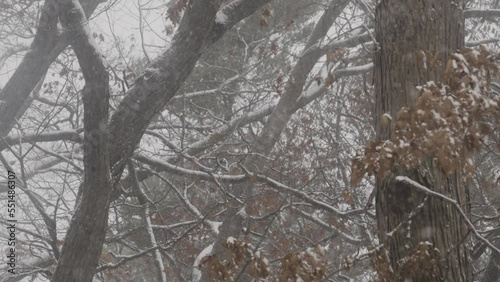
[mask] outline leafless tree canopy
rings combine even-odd
[[[221,0],[0,0],[0,233],[2,256],[0,281],[162,281],[487,281],[500,280],[500,125],[499,33],[500,1],[491,0]]]

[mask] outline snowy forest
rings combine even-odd
[[[0,282],[29,281],[79,282],[106,281],[235,281],[484,282],[500,282],[500,0],[0,0],[0,278]]]

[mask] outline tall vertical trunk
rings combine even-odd
[[[407,176],[427,187],[457,201],[466,210],[466,187],[459,172],[444,176],[439,167],[431,158],[427,158],[416,168],[409,170],[399,167],[394,167],[389,177],[377,179],[377,195],[376,202],[379,236],[389,256],[389,273],[385,277],[386,281],[473,281],[466,243],[467,229],[457,212],[449,205],[438,199],[426,196],[395,181],[395,177],[399,175]],[[392,123],[382,123],[380,117],[386,113],[395,118],[402,107],[412,107],[418,95],[417,86],[429,81],[443,81],[446,63],[451,52],[464,46],[464,20],[463,13],[464,1],[434,0],[381,0],[376,10],[376,38],[379,44],[379,49],[375,55],[376,119],[377,140],[391,139]],[[438,59],[435,63],[428,64],[424,67],[418,57],[422,50]]]
[[[88,282],[92,281],[98,263],[105,237],[112,188],[110,176],[108,124],[109,112],[109,76],[101,54],[89,34],[86,24],[87,20],[83,9],[78,0],[71,0],[63,2],[59,2],[56,7],[61,25],[71,34],[70,41],[82,71],[85,83],[82,93],[82,99],[84,107],[84,153],[83,162],[85,171],[83,181],[81,202],[76,208],[59,257],[56,269],[51,280],[55,282],[67,282],[71,281]]]

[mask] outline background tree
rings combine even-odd
[[[86,188],[92,169],[88,170],[88,144],[94,145],[102,131],[85,132],[85,115],[89,112],[82,99],[88,74],[84,75],[73,50],[80,46],[60,24],[54,38],[42,36],[29,47],[35,35],[42,2],[8,2],[2,11],[10,21],[1,26],[0,58],[5,58],[2,70],[2,101],[10,101],[8,97],[23,97],[24,103],[6,102],[1,107],[18,114],[15,120],[5,111],[4,126],[12,133],[3,135],[0,160],[4,167],[18,172],[20,188],[19,194],[19,277],[7,277],[7,282],[37,277],[43,280],[79,269],[71,266],[62,267],[61,253],[79,250],[61,251],[62,245],[75,246],[65,237],[72,220],[87,212],[75,208],[77,202],[93,212],[102,213],[92,196],[110,203],[106,230],[93,234],[103,239],[100,257],[85,256],[88,268],[97,267],[94,279],[105,281],[195,281],[202,277],[210,280],[254,277],[285,281],[291,279],[341,281],[351,279],[368,281],[376,277],[369,260],[380,247],[375,218],[373,178],[364,178],[358,187],[351,186],[351,157],[374,136],[375,103],[371,74],[373,53],[378,49],[374,39],[375,1],[226,1],[209,13],[197,13],[207,1],[192,1],[193,7],[185,1],[124,1],[81,3],[89,20],[84,22],[88,37],[101,51],[109,78],[110,139],[108,143],[113,189],[92,193]],[[475,228],[494,242],[494,204],[495,138],[488,143],[492,150],[475,155],[473,160],[481,169],[471,185],[471,204]],[[495,27],[493,4],[486,1],[468,1],[466,29],[468,44],[474,47],[482,41],[494,49],[497,35],[485,31],[487,26]],[[485,242],[469,237],[472,241],[474,276],[479,276],[488,263],[492,253]],[[23,47],[12,54],[7,47],[15,44]],[[241,222],[229,220],[240,210]],[[215,266],[225,277],[214,276]],[[100,240],[91,240],[90,245],[98,246]],[[200,25],[204,30],[191,34]],[[66,49],[68,42],[78,46]],[[88,56],[87,63],[99,56]],[[40,65],[29,67],[37,59]]]

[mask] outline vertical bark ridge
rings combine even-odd
[[[466,187],[459,172],[446,176],[431,158],[427,158],[416,168],[409,170],[395,166],[389,176],[384,179],[377,179],[377,200],[376,207],[378,216],[379,237],[388,251],[390,262],[396,281],[410,280],[415,282],[426,281],[472,281],[472,273],[468,259],[468,253],[466,243],[467,229],[460,217],[450,206],[437,199],[429,198],[407,186],[395,181],[394,177],[400,175],[406,176],[433,190],[456,200],[465,210],[467,206]],[[386,140],[391,138],[393,124],[381,122],[380,117],[387,112],[395,120],[400,109],[404,107],[410,108],[414,105],[419,93],[415,86],[424,84],[428,81],[443,81],[445,68],[449,53],[464,46],[464,32],[463,1],[433,0],[411,0],[407,1],[389,0],[382,0],[376,9],[376,38],[380,48],[375,55],[376,126],[377,140]],[[404,264],[422,242],[429,242],[434,250],[439,251],[434,266],[428,265],[429,269],[412,269],[411,263]],[[426,52],[428,59],[424,67],[417,54],[422,51]],[[402,224],[404,227],[393,233],[393,229]],[[413,264],[413,268],[422,267]]]

